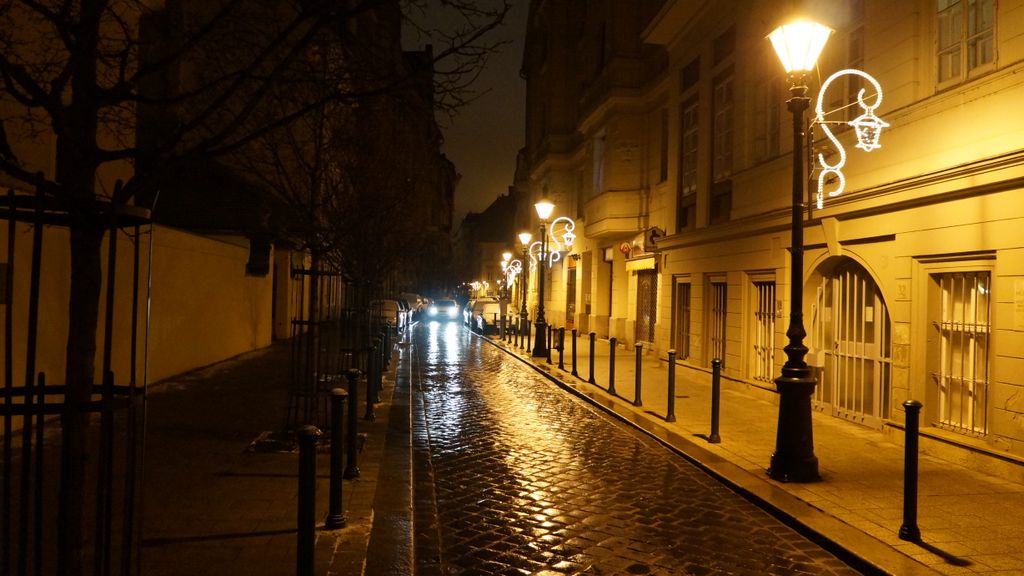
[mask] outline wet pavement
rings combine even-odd
[[[859,573],[813,542],[743,498],[669,449],[567,394],[520,361],[454,325],[434,324],[419,326],[409,350],[413,391],[413,440],[416,481],[416,574],[693,574],[778,575]]]

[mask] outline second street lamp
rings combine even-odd
[[[547,221],[554,209],[555,205],[546,200],[542,200],[534,205],[540,222],[540,255],[538,265],[538,304],[535,325],[536,329],[534,346],[532,353],[532,357],[548,357],[547,343],[546,326],[544,311],[544,268],[550,256],[547,253]]]
[[[804,206],[803,137],[804,113],[808,107],[806,76],[812,70],[832,30],[823,25],[807,21],[802,21],[778,27],[768,36],[789,77],[791,98],[786,102],[793,119],[793,155],[791,231],[790,321],[786,334],[789,340],[784,349],[787,357],[780,376],[775,381],[779,394],[779,405],[776,448],[772,455],[768,473],[771,478],[785,482],[811,482],[819,479],[818,460],[814,453],[811,402],[816,382],[812,369],[804,362],[808,349],[803,342],[806,333],[803,321],[803,210]]]
[[[527,308],[528,284],[528,268],[526,265],[529,245],[533,235],[529,232],[522,232],[518,234],[518,238],[522,246],[523,253],[522,264],[522,277],[519,282],[520,288],[519,292],[520,300],[520,327],[519,332],[523,333],[527,327],[528,312]]]

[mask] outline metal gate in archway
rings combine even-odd
[[[816,407],[835,416],[877,428],[889,415],[891,396],[891,373],[892,328],[888,309],[876,284],[864,268],[853,260],[846,260],[821,276],[811,311],[811,330],[809,363],[814,365],[818,382],[813,400]]]

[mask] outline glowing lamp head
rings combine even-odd
[[[505,263],[507,263],[511,260],[512,256],[512,252],[505,250],[502,254],[502,258]]]
[[[529,232],[522,232],[518,234],[518,238],[523,247],[527,247],[532,239],[532,234]]]
[[[858,142],[856,147],[868,152],[880,148],[879,139],[882,128],[890,126],[888,123],[874,115],[872,110],[869,110],[847,124],[854,126]]]
[[[782,25],[771,32],[768,36],[787,74],[794,75],[802,75],[814,69],[817,60],[833,30],[827,26],[806,20],[802,20]]]
[[[571,230],[567,230],[563,236],[565,243],[567,248],[572,247],[576,236]]]
[[[540,220],[545,221],[550,217],[553,212],[555,205],[547,200],[545,199],[536,203],[535,206],[536,211]]]

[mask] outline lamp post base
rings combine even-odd
[[[803,366],[798,368],[784,367],[782,376],[776,379],[775,383],[779,392],[779,410],[776,449],[771,458],[768,474],[772,479],[783,482],[814,482],[820,480],[818,469],[818,460],[813,451],[813,433],[811,417],[811,398],[816,382],[810,367]]]
[[[548,352],[546,343],[547,341],[547,333],[546,335],[547,325],[543,320],[538,319],[535,323],[536,332],[535,335],[534,346],[531,355],[533,357],[548,357]]]

